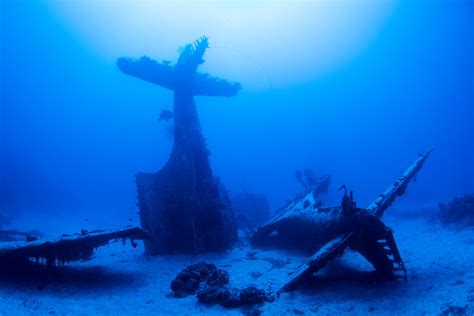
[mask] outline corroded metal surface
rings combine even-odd
[[[0,242],[0,261],[5,260],[23,260],[34,259],[38,261],[44,261],[49,265],[63,264],[70,261],[89,258],[95,249],[114,241],[123,241],[130,239],[133,246],[136,246],[135,240],[142,240],[148,238],[148,233],[139,227],[126,227],[115,230],[97,230],[88,232],[84,230],[79,234],[63,235],[57,238],[51,239],[40,238],[35,240],[29,241],[26,240],[20,241]]]
[[[406,270],[394,239],[392,230],[383,223],[380,218],[396,199],[405,193],[408,184],[421,169],[431,151],[422,155],[382,194],[367,208],[358,208],[352,198],[352,191],[349,195],[345,193],[340,206],[330,207],[322,207],[313,193],[316,188],[303,196],[294,200],[267,223],[255,231],[251,238],[252,245],[259,247],[277,247],[296,250],[301,250],[307,253],[315,253],[309,262],[302,265],[286,279],[281,287],[280,292],[292,289],[305,278],[319,270],[333,258],[342,255],[345,249],[349,247],[357,251],[367,259],[382,276],[391,278],[398,277],[406,278]]]

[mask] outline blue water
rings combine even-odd
[[[157,21],[156,30],[136,26],[129,35],[113,15],[125,2],[108,2],[26,1],[2,1],[0,14],[1,156],[0,209],[9,216],[69,214],[97,212],[120,223],[137,214],[134,173],[158,171],[166,161],[172,144],[166,125],[157,121],[161,109],[172,109],[172,92],[120,73],[115,64],[116,57],[149,55],[154,58],[176,60],[177,48],[203,35],[210,35],[210,46],[203,70],[226,79],[240,82],[243,88],[237,97],[229,98],[197,97],[197,104],[204,133],[208,141],[213,169],[232,193],[245,190],[266,194],[273,210],[302,189],[293,177],[295,169],[312,168],[318,173],[329,173],[334,178],[327,203],[338,203],[340,197],[335,191],[342,183],[352,188],[359,205],[367,205],[422,152],[434,148],[432,156],[398,207],[436,208],[437,203],[474,190],[474,68],[474,8],[470,1],[408,1],[392,2],[358,47],[358,37],[345,36],[343,4],[332,11],[341,13],[341,21],[334,15],[329,34],[317,28],[321,13],[316,5],[295,2],[296,12],[304,12],[304,16],[280,16],[267,30],[264,23],[245,28],[246,19],[236,20],[235,10],[247,10],[248,2],[232,2],[231,8],[212,8],[220,18],[206,26],[179,24],[172,28],[173,16],[168,16],[164,26]],[[347,8],[359,12],[351,23],[358,26],[377,4],[369,0]],[[330,58],[345,53],[345,43],[355,43],[353,52],[339,60]],[[103,16],[86,16],[88,6],[101,7]],[[229,30],[229,37],[212,36],[217,29]],[[233,59],[246,66],[236,70],[231,67]],[[140,17],[122,23],[129,25],[140,22]],[[299,54],[291,47],[293,40],[298,42]],[[328,53],[324,56],[317,53],[323,45]],[[182,2],[182,11],[191,10]],[[179,6],[172,13],[179,17]],[[268,42],[252,40],[255,36]],[[334,48],[331,39],[338,39]]]
[[[473,311],[474,275],[472,269],[474,243],[472,227],[450,226],[432,218],[438,211],[438,204],[474,191],[474,3],[470,0],[207,1],[63,0],[0,0],[0,229],[40,230],[48,236],[89,230],[140,224],[135,175],[140,172],[157,172],[166,163],[172,147],[172,123],[158,120],[162,110],[173,110],[173,92],[122,73],[115,62],[121,57],[149,57],[174,63],[179,56],[178,48],[208,35],[210,45],[199,71],[243,85],[237,97],[196,97],[197,110],[209,150],[212,168],[233,197],[242,192],[259,194],[239,204],[257,208],[268,204],[272,213],[304,189],[295,178],[295,171],[310,167],[316,175],[329,174],[332,178],[328,194],[322,197],[324,205],[339,205],[342,194],[336,190],[344,184],[353,191],[358,207],[369,206],[421,153],[434,149],[415,181],[386,213],[410,216],[386,217],[382,219],[393,229],[400,253],[407,265],[408,283],[374,283],[367,277],[372,266],[361,257],[348,251],[341,260],[326,266],[329,278],[318,276],[308,289],[280,297],[277,301],[260,306],[266,315],[295,314],[369,314],[446,315],[457,312],[467,314]],[[242,310],[198,304],[194,296],[180,300],[169,297],[171,280],[188,264],[206,259],[229,271],[232,286],[243,288],[250,284],[274,291],[304,259],[282,251],[251,248],[240,230],[241,239],[237,246],[223,253],[145,257],[141,241],[136,248],[119,244],[101,248],[91,260],[74,262],[63,267],[25,266],[16,263],[4,269],[4,255],[0,256],[0,315],[139,314],[238,313]],[[474,215],[467,197],[451,218],[450,205],[442,207],[445,222],[462,216],[463,207]]]

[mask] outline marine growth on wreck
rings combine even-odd
[[[19,0],[0,3],[0,315],[459,315],[474,315],[474,124],[474,41],[474,8],[469,1],[334,1],[131,1],[35,1]]]
[[[222,251],[230,248],[237,238],[237,227],[227,191],[219,178],[213,176],[205,139],[202,133],[194,96],[198,95],[228,97],[235,96],[240,89],[240,84],[232,83],[197,72],[197,68],[204,62],[204,54],[208,46],[208,39],[204,37],[183,47],[176,65],[165,63],[159,63],[145,56],[135,60],[120,58],[117,62],[119,69],[126,74],[157,84],[173,91],[174,127],[174,138],[173,148],[167,163],[158,173],[139,173],[136,177],[141,224],[150,234],[150,239],[145,242],[148,254],[173,253],[179,252],[190,253],[198,253],[208,251]]]

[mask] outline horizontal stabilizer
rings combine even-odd
[[[144,56],[139,59],[123,58],[119,58],[117,61],[117,65],[120,70],[124,73],[131,76],[144,80],[174,91],[175,83],[174,67],[164,63],[160,63],[145,56]]]
[[[145,56],[139,59],[121,58],[117,59],[117,66],[122,72],[128,75],[144,80],[171,90],[176,90],[179,86],[181,80],[177,74],[174,66],[166,62],[160,63]],[[240,83],[232,83],[225,80],[210,76],[209,74],[196,73],[193,81],[192,94],[196,96],[235,96],[241,88]]]
[[[229,97],[234,96],[238,93],[242,86],[238,83],[232,83],[225,80],[214,77],[207,74],[203,74],[198,72],[195,76],[193,86],[193,95],[200,96],[214,96]]]

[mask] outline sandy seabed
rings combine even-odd
[[[21,273],[2,272],[0,278],[0,315],[209,315],[242,315],[246,310],[203,305],[193,296],[179,299],[171,297],[170,282],[182,268],[189,264],[205,260],[213,263],[229,272],[231,285],[237,287],[253,285],[266,290],[274,291],[280,286],[284,276],[307,258],[300,257],[281,251],[257,250],[256,256],[247,256],[251,248],[243,243],[231,251],[223,254],[184,255],[149,257],[143,255],[143,245],[135,249],[128,244],[116,243],[99,249],[91,260],[73,263],[65,267],[50,271],[43,269]],[[421,219],[403,219],[387,216],[386,223],[394,229],[397,242],[408,269],[408,281],[376,282],[370,273],[371,267],[359,254],[348,251],[333,262],[307,285],[293,292],[283,294],[274,302],[257,306],[263,315],[386,315],[474,315],[474,229],[449,228]]]

